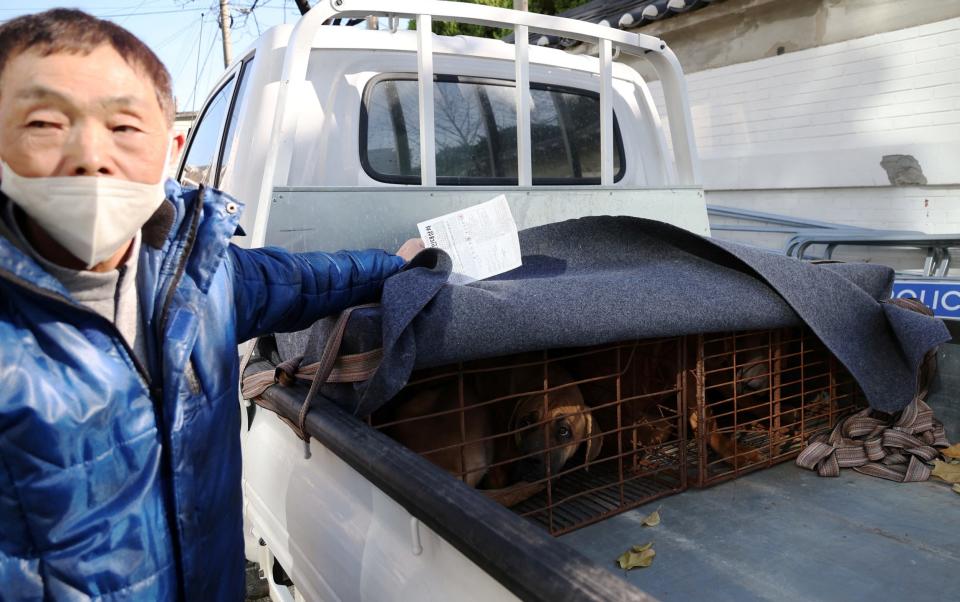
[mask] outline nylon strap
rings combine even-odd
[[[822,434],[814,437],[796,459],[797,466],[817,471],[820,476],[838,477],[842,468],[852,468],[857,472],[898,482],[926,481],[932,471],[926,463],[935,459],[939,454],[936,447],[949,447],[942,424],[936,420],[931,408],[924,402],[936,371],[936,348],[926,354],[919,369],[916,397],[893,421],[872,416],[869,408],[842,420],[829,436]],[[883,302],[932,317],[934,312],[918,300],[893,298]]]
[[[289,387],[297,380],[312,381],[321,363],[302,364],[303,355],[277,365],[276,370],[267,370],[255,373],[243,379],[242,394],[245,399],[253,399],[259,397],[270,387],[276,384]],[[377,349],[362,353],[338,356],[326,381],[328,383],[346,383],[361,382],[370,378],[376,370],[382,358],[382,349]]]
[[[898,482],[926,481],[932,469],[924,463],[933,460],[940,455],[936,448],[949,446],[942,424],[933,417],[933,411],[920,397],[916,397],[895,419],[886,421],[870,416],[870,410],[866,409],[842,420],[829,435],[823,434],[815,436],[797,458],[795,463],[800,467],[817,471],[821,477],[838,477],[842,468],[851,468],[861,473]]]
[[[304,458],[310,458],[309,435],[306,431],[306,421],[312,402],[323,383],[342,383],[359,382],[369,379],[376,370],[382,357],[382,348],[358,354],[339,356],[342,341],[350,316],[354,310],[374,307],[378,304],[364,304],[345,309],[338,316],[332,330],[326,340],[318,362],[302,365],[303,356],[284,361],[273,370],[261,371],[243,379],[241,387],[243,398],[254,399],[260,397],[267,389],[275,384],[290,386],[298,380],[309,380],[311,384],[299,410],[296,424],[286,421],[304,442]]]

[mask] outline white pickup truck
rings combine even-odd
[[[203,105],[178,170],[181,182],[219,187],[246,203],[238,245],[277,245],[296,251],[375,247],[393,249],[416,232],[417,222],[505,194],[520,229],[586,215],[629,215],[658,219],[706,236],[710,234],[682,69],[672,51],[660,39],[577,21],[470,4],[425,0],[326,0],[311,10],[295,25],[272,28],[230,67]],[[302,443],[275,414],[248,406],[242,427],[244,508],[248,558],[260,561],[274,599],[343,600],[645,599],[646,595],[611,572],[613,556],[605,568],[506,510],[492,511],[487,500],[350,416],[331,408],[317,428],[306,460]],[[432,35],[431,20],[448,20],[515,29],[516,42]],[[646,81],[634,70],[614,60],[621,53],[645,57],[656,67],[667,113],[659,115]],[[527,45],[532,31],[596,43],[598,58]],[[322,25],[332,18],[378,15],[395,27],[379,31]],[[401,20],[415,19],[416,30],[396,27]],[[288,575],[294,590],[277,583],[277,575]]]

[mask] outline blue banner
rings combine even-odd
[[[945,319],[960,319],[960,281],[913,281],[906,280],[895,282],[893,288],[893,298],[916,298],[932,309],[936,316]]]

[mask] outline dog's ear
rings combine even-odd
[[[508,433],[516,430],[517,415],[521,407],[525,402],[527,398],[525,397],[516,400],[509,420],[507,428]],[[522,436],[519,432],[512,435],[516,445],[520,445]]]
[[[587,411],[584,415],[586,422],[586,463],[592,462],[599,454],[602,446],[603,436],[598,434],[598,428],[591,412]],[[595,434],[599,436],[594,437]]]

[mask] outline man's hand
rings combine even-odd
[[[421,251],[425,248],[424,241],[420,238],[413,238],[406,241],[398,250],[396,254],[408,262]]]

